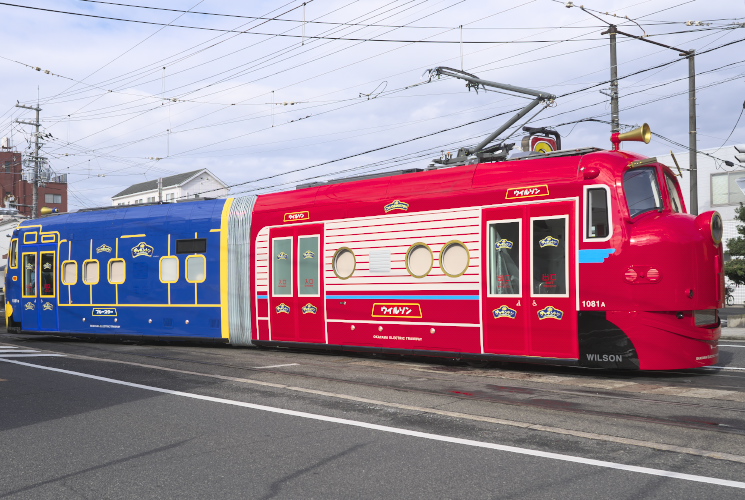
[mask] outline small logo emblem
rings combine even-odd
[[[394,210],[399,210],[408,211],[410,205],[407,203],[403,202],[399,200],[396,200],[391,203],[387,205],[384,207],[385,213],[388,213]]]
[[[281,313],[285,313],[289,314],[290,312],[290,307],[284,303],[280,303],[282,304],[277,305],[275,309],[278,314]]]
[[[506,305],[502,305],[492,311],[494,318],[505,318],[516,319],[517,311],[511,308]]]
[[[538,313],[539,320],[549,319],[549,318],[553,319],[562,320],[564,312],[552,306],[548,306],[543,309],[539,310]]]
[[[34,268],[33,264],[29,263],[27,263],[25,267],[26,270],[34,270]]]
[[[307,250],[307,251],[303,253],[303,258],[306,259],[311,259],[315,258],[315,254],[313,251],[309,250]]]
[[[96,252],[99,253],[105,252],[107,253],[111,253],[113,248],[105,244],[102,245],[96,248]]]
[[[49,302],[45,302],[43,305],[43,310],[50,310],[50,311],[54,309],[54,305],[53,304]]]
[[[317,307],[309,303],[302,307],[302,313],[305,314],[316,314],[318,309]]]
[[[140,242],[139,244],[132,248],[132,254],[133,258],[141,256],[153,257],[152,256],[154,252],[154,248],[144,242]]]
[[[497,249],[512,249],[513,247],[513,242],[506,239],[501,239],[496,242],[495,247]]]
[[[35,304],[32,302],[27,302],[25,305],[25,309],[28,310],[34,310],[35,308]]]
[[[558,247],[559,243],[560,243],[559,239],[555,238],[551,236],[546,236],[546,237],[540,240],[539,243],[540,248],[549,247]]]
[[[42,266],[44,270],[48,270],[52,269],[52,264],[48,262],[44,264]]]
[[[277,254],[277,259],[280,260],[287,260],[289,256],[288,255],[286,252],[279,252],[281,253]]]

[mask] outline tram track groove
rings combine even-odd
[[[205,373],[120,360],[98,358],[91,356],[72,354],[68,354],[69,357],[97,361],[108,362],[195,376],[213,378],[226,381],[274,388],[373,405],[466,420],[475,421],[581,438],[664,451],[745,464],[745,456],[728,453],[639,440],[635,439],[588,432],[485,416],[452,411],[377,400],[355,396],[283,384],[222,375]],[[458,398],[457,394],[449,397]]]
[[[460,393],[456,391],[436,391],[407,387],[399,385],[388,385],[316,375],[255,367],[242,366],[233,364],[149,354],[117,351],[94,346],[85,347],[106,354],[134,356],[183,363],[191,363],[247,371],[316,380],[336,384],[345,384],[376,389],[390,390],[428,396],[442,397],[471,402],[477,401],[481,402],[531,408],[575,414],[610,418],[728,434],[745,435],[745,429],[741,429],[723,426],[715,422],[676,421],[671,419],[593,410],[584,408],[572,408],[505,399],[497,397]],[[507,420],[423,407],[410,407],[404,404],[401,408],[432,413],[443,412],[442,415],[527,428],[560,434],[572,435],[577,432],[577,437],[598,438],[580,431]],[[558,389],[537,389],[541,393],[610,398],[618,400],[696,408],[709,410],[713,408],[740,413],[745,412],[743,408],[715,407],[698,403],[669,401],[620,395],[594,394],[581,391],[570,391]],[[103,358],[81,354],[72,354],[68,352],[68,356],[99,361],[105,361],[202,376],[231,380],[235,377],[188,371],[154,365],[150,365],[128,361]],[[316,389],[311,389],[248,379],[239,379],[243,382],[315,394]],[[623,444],[640,445],[647,442],[628,438],[603,435],[602,441],[607,437],[629,441]],[[445,372],[423,369],[421,371],[439,375],[458,373],[451,371]],[[379,405],[397,407],[398,403],[370,400]],[[658,443],[651,443],[656,450],[658,446],[677,446]],[[353,399],[357,396],[337,395],[343,399]],[[331,395],[336,394],[321,390],[318,395]],[[466,374],[479,375],[476,370],[469,370]],[[369,364],[369,360],[363,360],[364,364]]]

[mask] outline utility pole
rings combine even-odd
[[[690,196],[689,212],[694,215],[698,215],[697,170],[697,142],[695,68],[695,51],[681,49],[658,42],[639,36],[630,34],[617,30],[616,25],[610,25],[609,29],[601,34],[611,34],[611,85],[612,129],[618,132],[618,92],[617,73],[615,49],[616,45],[616,34],[622,35],[659,46],[679,52],[679,55],[688,59],[689,65],[689,145]]]
[[[694,215],[698,215],[697,176],[697,134],[696,111],[695,61],[694,55],[694,50],[684,51],[679,55],[688,57],[689,75],[689,151],[690,185],[690,204],[689,211]]]
[[[610,71],[611,75],[610,80],[611,116],[611,134],[620,132],[619,105],[618,79],[617,66],[616,33],[618,33],[616,25],[610,25],[608,30],[600,34],[610,34]]]
[[[17,123],[35,126],[34,142],[35,146],[34,161],[33,185],[32,198],[32,218],[38,218],[38,192],[40,173],[40,159],[39,154],[40,146],[39,142],[40,130],[40,113],[41,109],[38,107],[33,107],[17,104],[16,107],[32,110],[36,111],[36,118],[35,122],[29,122],[21,120],[16,120]]]

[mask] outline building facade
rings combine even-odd
[[[740,163],[734,156],[738,154],[734,146],[725,147],[702,150],[697,157],[697,181],[698,213],[715,210],[722,215],[724,226],[723,238],[725,254],[725,262],[730,259],[726,245],[727,240],[738,237],[737,228],[738,222],[735,218],[735,210],[741,202],[745,204],[745,193],[738,187],[737,179],[745,179],[745,163]],[[690,198],[690,188],[689,151],[657,155],[657,159],[677,172],[678,170],[673,159],[673,154],[681,170],[682,175],[679,179],[687,208],[691,211]],[[745,287],[736,287],[734,292],[735,304],[741,304],[745,303]],[[724,161],[729,161],[733,163],[733,167],[725,165]],[[727,281],[728,286],[733,285]]]
[[[21,215],[32,217],[33,191],[33,179],[23,169],[22,153],[4,148],[0,152],[0,203],[1,207],[16,208]],[[40,178],[40,183],[38,191],[38,207],[57,208],[59,212],[67,212],[68,206],[67,175],[48,175],[44,173]]]
[[[217,198],[227,196],[229,189],[226,184],[206,169],[202,169],[135,184],[121,191],[112,197],[112,205],[117,206],[161,202],[173,202],[182,201],[189,198]]]

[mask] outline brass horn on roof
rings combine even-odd
[[[643,142],[647,144],[651,141],[652,135],[651,127],[645,122],[642,126],[627,132],[621,133],[615,132],[611,137],[611,141],[613,145],[613,150],[618,150],[622,141],[630,141]]]

